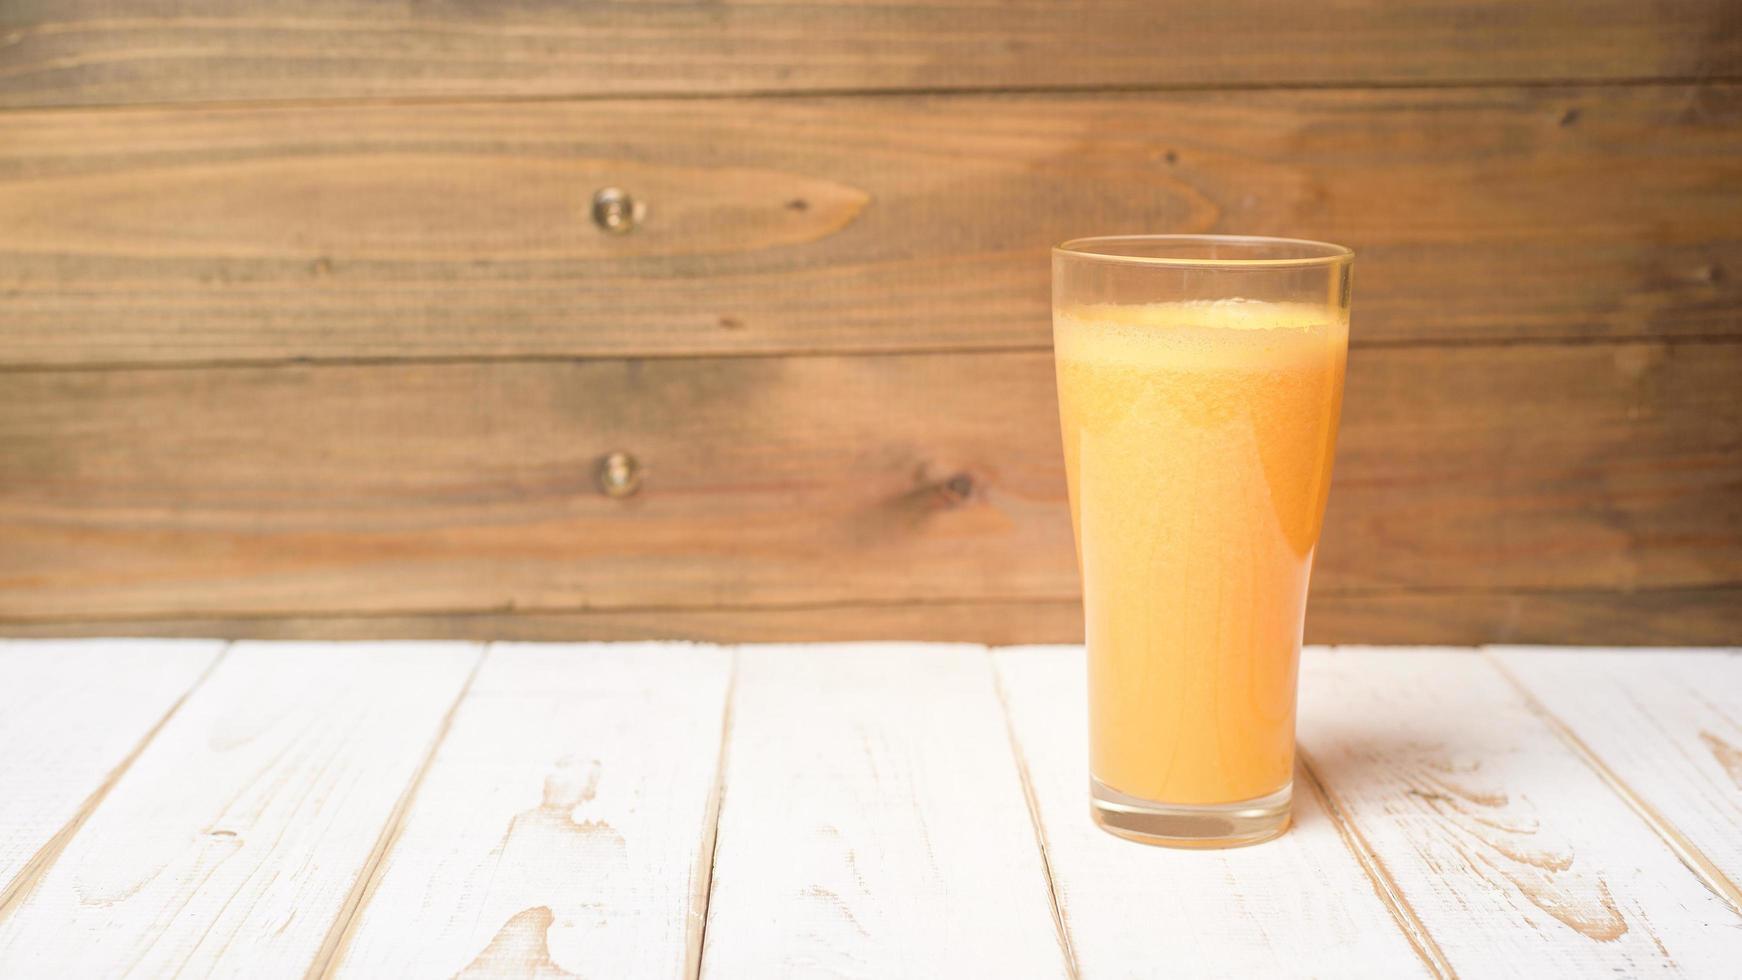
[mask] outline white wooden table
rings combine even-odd
[[[1736,651],[1312,649],[1304,665],[1295,829],[1278,841],[1236,851],[1169,851],[1127,843],[1098,832],[1087,818],[1081,650],[899,645],[728,648],[681,645],[296,644],[138,641],[0,642],[0,977],[620,977],[1641,976],[1737,977],[1742,970],[1742,656]]]

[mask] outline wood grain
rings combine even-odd
[[[198,0],[166,6],[99,0],[11,0],[0,17],[0,104],[21,105],[361,96],[512,95],[838,89],[1461,81],[1495,79],[1698,77],[1742,73],[1735,9],[1719,0],[1645,6],[1620,0],[1519,3],[1465,0],[1454,7],[1361,0],[1331,10],[1263,0],[1210,4],[1043,1],[1018,5],[952,0],[867,4],[825,0],[772,4],[739,0],[637,4],[593,2],[384,5],[348,0],[289,5]]]
[[[1573,752],[1490,663],[1474,651],[1336,648],[1309,651],[1302,665],[1300,731],[1302,750],[1332,804],[1431,935],[1456,974],[1467,976],[1630,975],[1650,973],[1698,976],[1721,975],[1735,963],[1735,931],[1742,917],[1702,884],[1578,755]]]
[[[43,365],[981,349],[1049,345],[1047,248],[1082,233],[1209,231],[1315,235],[1357,249],[1356,345],[1562,338],[1738,336],[1742,302],[1742,88],[1734,85],[726,100],[719,99],[0,113],[0,365]],[[646,220],[629,235],[606,235],[588,218],[592,193],[621,186],[646,204]]]
[[[1055,929],[1044,865],[1025,807],[986,653],[977,647],[869,645],[833,647],[751,647],[740,651],[700,977],[851,976],[929,976],[1066,977],[1068,962]]]
[[[1499,648],[1488,651],[1580,752],[1585,754],[1683,859],[1742,916],[1742,759],[1742,650],[1655,650],[1641,657],[1638,651],[1580,650],[1576,657],[1534,648]]]
[[[480,977],[529,976],[690,977],[699,948],[708,881],[717,776],[731,655],[720,648],[629,644],[610,646],[510,645],[492,646],[419,788],[332,975],[366,977],[397,975]]]
[[[701,640],[715,642],[807,642],[918,640],[1006,645],[1083,642],[1081,607],[1075,598],[1025,600],[854,602],[794,606],[662,607],[561,612],[457,613],[212,618],[92,619],[34,622],[0,621],[0,637],[144,636],[298,640],[448,639],[548,641]],[[1463,644],[1518,642],[1549,644],[1742,644],[1742,586],[1642,591],[1414,592],[1314,595],[1309,604],[1305,637],[1310,643]]]
[[[1260,847],[1215,851],[1190,851],[1136,846],[1100,830],[1087,817],[1086,679],[1082,647],[1028,647],[995,652],[994,659],[1063,920],[1083,976],[1130,976],[1152,966],[1171,975],[1202,977],[1299,976],[1427,977],[1439,965],[1430,941],[1413,939],[1398,920],[1400,910],[1387,905],[1307,785],[1297,778],[1293,828],[1283,838]]]
[[[12,621],[110,617],[506,611],[1074,598],[1077,587],[1056,432],[1051,357],[1043,352],[994,354],[11,373],[0,397],[0,616]],[[1742,580],[1742,391],[1742,344],[1632,344],[1360,350],[1351,360],[1342,442],[1316,585],[1320,596],[1406,590],[1726,588]],[[623,501],[604,497],[593,482],[601,453],[629,450],[646,471],[640,493]]]
[[[300,976],[317,954],[405,788],[422,766],[443,720],[482,651],[473,645],[420,644],[366,647],[238,644],[155,737],[28,896],[0,924],[0,976]]]
[[[224,644],[206,641],[104,640],[57,642],[0,642],[0,839],[0,919],[28,893],[156,730],[210,667]]]

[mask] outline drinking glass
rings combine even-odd
[[[1270,839],[1289,827],[1298,664],[1309,579],[1330,481],[1346,364],[1352,251],[1321,242],[1259,237],[1157,235],[1090,238],[1069,241],[1053,250],[1054,347],[1062,433],[1085,616],[1089,697],[1091,812],[1101,828],[1138,841],[1178,846],[1230,846]]]

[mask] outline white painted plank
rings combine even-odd
[[[1085,666],[1081,647],[1032,647],[998,650],[993,654],[1045,841],[1054,885],[1083,977],[1149,976],[1230,977],[1274,976],[1385,977],[1427,976],[1428,966],[1306,782],[1297,777],[1293,828],[1280,839],[1245,848],[1197,851],[1153,847],[1122,840],[1097,828],[1089,817]]]
[[[339,976],[586,977],[674,977],[688,975],[699,940],[712,838],[713,803],[732,654],[727,649],[681,644],[499,645],[493,646],[419,787],[374,887],[336,964]]]
[[[1029,821],[986,654],[980,647],[889,645],[742,648],[735,691],[702,969],[703,977],[1057,977],[1066,971],[1040,855]]]
[[[1521,693],[1478,650],[1342,649],[1309,652],[1303,667],[1300,731],[1309,761],[1455,970],[1464,976],[1732,975],[1742,958],[1742,919],[1684,868],[1667,847],[1528,704]]]
[[[0,924],[0,976],[302,976],[321,948],[408,783],[419,769],[482,650],[466,644],[241,644],[237,644],[159,732],[20,906]]]
[[[1635,806],[1738,910],[1742,911],[1742,702],[1742,650],[1567,650],[1559,648],[1492,648],[1489,652],[1577,742]]]
[[[212,663],[224,644],[220,641],[106,640],[0,641],[0,911],[7,907],[6,899],[42,869],[26,865],[63,843],[112,777]]]

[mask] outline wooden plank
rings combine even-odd
[[[596,641],[694,640],[720,642],[942,641],[998,645],[1080,643],[1083,638],[1081,607],[1075,598],[1052,599],[828,604],[784,607],[659,607],[561,612],[441,613],[402,615],[273,616],[252,618],[76,620],[0,623],[0,637],[144,636],[300,640],[459,639],[479,640]],[[1309,605],[1305,635],[1310,643],[1459,644],[1526,642],[1558,644],[1742,644],[1742,586],[1652,591],[1409,592],[1314,595]]]
[[[1573,744],[1689,865],[1742,916],[1742,650],[1580,650],[1575,653],[1529,648],[1499,648],[1488,651]]]
[[[669,640],[695,640],[718,643],[771,642],[904,641],[968,642],[1003,645],[1037,642],[1080,642],[1083,634],[1079,602],[1067,599],[822,604],[817,606],[684,608],[664,607],[566,612],[470,613],[407,615],[185,619],[144,619],[0,624],[0,636],[61,637],[108,635],[318,640],[397,639],[443,639],[590,642]]]
[[[1734,969],[1741,916],[1706,888],[1525,701],[1516,689],[1477,651],[1337,648],[1310,652],[1303,665],[1300,732],[1309,766],[1325,785],[1333,808],[1355,829],[1355,838],[1394,884],[1399,900],[1413,910],[1457,974],[1467,976],[1721,975]]]
[[[1324,594],[1411,587],[1470,589],[1633,589],[1733,586],[1742,582],[1742,389],[1732,382],[1742,373],[1742,345],[1627,345],[1458,350],[1356,351],[1350,357],[1334,488],[1316,567]]]
[[[1667,643],[1701,645],[1742,644],[1742,586],[1637,590],[1545,591],[1394,592],[1389,594],[1323,595],[1315,592],[1307,608],[1306,637],[1311,643],[1438,644],[1475,645],[1500,642],[1564,645],[1625,644],[1649,647]],[[177,635],[222,635],[198,628]]]
[[[51,642],[0,642],[0,909],[0,919],[47,869],[162,723],[211,666],[224,644],[213,641],[102,640]]]
[[[11,0],[0,17],[0,105],[53,105],[165,101],[501,94],[513,95],[989,87],[1464,81],[1503,78],[1657,79],[1742,73],[1733,10],[1718,0],[1647,6],[1616,0],[1521,4],[1495,0],[1467,0],[1448,8],[1364,0],[1326,10],[1255,0],[1213,4],[1044,1],[1017,6],[958,0],[873,4],[820,0],[773,4],[737,0],[651,4],[584,2],[503,6],[476,2],[404,7],[349,0],[293,5],[195,0],[166,7],[101,0]]]
[[[995,652],[994,659],[1009,714],[1013,742],[1024,770],[1059,904],[1082,976],[1127,976],[1144,964],[1193,977],[1306,976],[1432,976],[1432,944],[1411,935],[1420,925],[1406,920],[1370,879],[1305,780],[1296,779],[1294,827],[1283,838],[1255,847],[1206,852],[1147,847],[1115,838],[1094,826],[1087,813],[1086,679],[1081,647],[1028,647]]]
[[[424,762],[443,720],[480,655],[477,646],[427,643],[389,646],[237,645],[153,740],[38,884],[0,925],[0,976],[300,976],[318,952],[375,850],[401,795]]]
[[[1086,232],[1227,232],[1311,235],[1349,243],[1360,255],[1355,344],[1561,338],[1738,336],[1742,316],[1742,86],[1714,85],[865,98],[271,107],[0,114],[0,364],[38,365],[1003,348],[1049,345],[1047,247]],[[643,224],[627,236],[602,233],[588,217],[592,193],[608,185],[627,189],[646,205]]]
[[[427,773],[334,971],[335,975],[689,977],[699,948],[711,857],[716,783],[731,656],[720,648],[657,644],[493,646]]]
[[[1077,586],[1057,434],[1051,357],[1043,352],[993,354],[10,373],[0,391],[0,614],[12,622],[103,617],[517,611],[1074,598]],[[1596,345],[1367,349],[1351,359],[1340,455],[1316,584],[1319,595],[1404,590],[1613,590],[1734,586],[1742,571],[1742,345]],[[629,450],[646,472],[637,496],[610,500],[593,483],[601,453]]]
[[[1047,355],[970,357],[767,359],[15,374],[0,389],[1,610],[25,619],[77,607],[123,614],[191,602],[213,609],[593,607],[695,601],[883,600],[946,588],[972,596],[996,580],[1020,595],[1058,583],[1074,589]],[[619,447],[635,453],[647,473],[642,491],[626,501],[604,497],[593,482],[599,454]],[[113,547],[140,532],[157,542],[128,556]],[[1019,402],[995,405],[972,388],[1022,392]],[[1013,548],[1051,560],[1004,569]],[[958,475],[967,479],[966,495],[947,488]],[[106,571],[84,563],[101,553]]]
[[[740,650],[701,977],[834,976],[1066,976],[1066,961],[1054,924],[1043,861],[1023,808],[1022,790],[1004,730],[989,663],[981,647],[872,646],[760,648]]]

